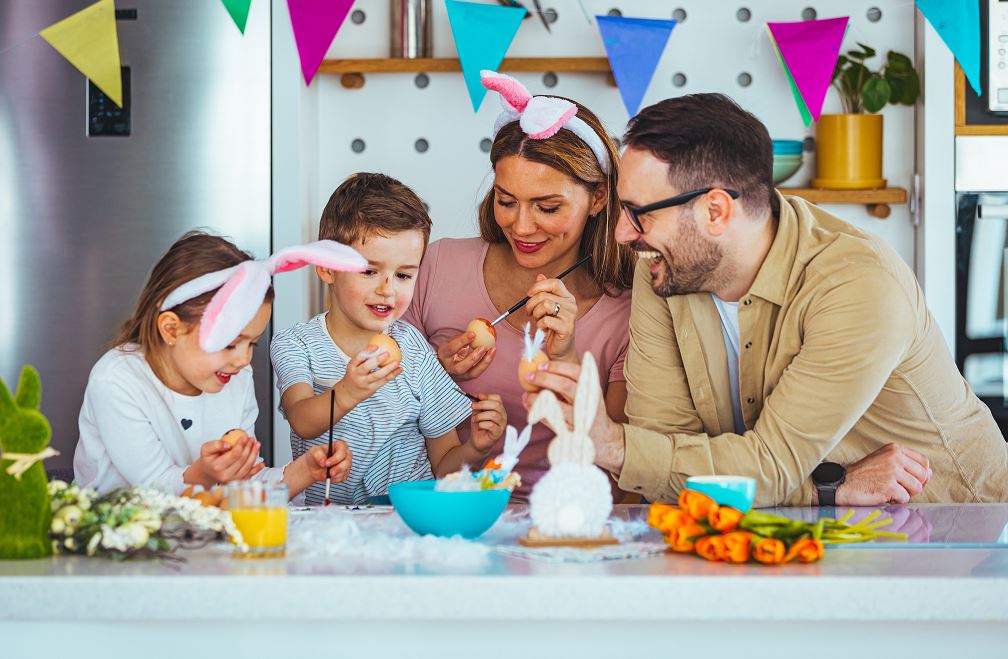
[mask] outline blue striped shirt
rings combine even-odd
[[[332,485],[330,496],[334,503],[357,504],[366,502],[368,497],[386,494],[390,483],[433,478],[424,438],[436,438],[450,431],[471,414],[470,401],[454,390],[455,384],[441,366],[422,334],[406,321],[393,322],[389,332],[401,347],[403,372],[349,412],[333,426],[333,438],[347,442],[352,453],[352,466],[346,482]],[[350,359],[329,336],[324,313],[277,334],[273,339],[270,350],[280,396],[293,384],[303,382],[312,385],[315,395],[322,394],[343,377]],[[314,445],[328,445],[328,433],[316,438],[302,438],[291,430],[292,455],[296,460]],[[324,498],[325,482],[316,482],[305,491],[308,505],[322,505]]]

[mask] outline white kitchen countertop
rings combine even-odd
[[[622,626],[633,642],[647,648],[678,628],[717,623],[747,631],[741,636],[720,633],[725,644],[772,633],[805,634],[811,643],[826,630],[836,634],[844,625],[870,631],[877,642],[914,638],[917,658],[942,649],[940,630],[966,624],[977,647],[1001,648],[1008,657],[1008,504],[970,506],[915,506],[887,509],[916,544],[828,547],[821,563],[774,566],[714,564],[687,554],[590,563],[551,563],[490,552],[484,565],[473,567],[377,562],[365,558],[313,557],[249,561],[233,559],[224,545],[182,553],[188,561],[174,568],[154,561],[115,562],[75,556],[36,561],[0,561],[0,634],[9,640],[63,627],[70,634],[115,620],[117,630],[177,627],[211,639],[225,627],[255,628],[262,639],[249,649],[255,653],[272,647],[267,629],[294,631],[306,626],[341,628],[342,647],[368,647],[377,637],[389,641],[383,628],[403,631],[403,649],[419,657],[413,637],[470,639],[455,653],[442,644],[430,646],[430,656],[465,655],[482,634],[512,629],[538,639],[542,649],[568,633],[590,644],[578,656],[612,656],[605,639]],[[515,521],[499,524],[483,539],[486,544],[512,543],[522,525]],[[398,533],[409,534],[393,511],[383,510],[370,517]],[[639,520],[645,508],[619,506],[614,517]],[[160,648],[169,656],[178,649],[168,637]],[[282,642],[270,651],[298,655]],[[789,513],[815,519],[814,508]]]

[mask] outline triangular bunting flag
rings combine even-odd
[[[250,8],[251,0],[222,0],[224,6],[232,18],[234,22],[242,34],[244,34]]]
[[[306,84],[310,84],[327,51],[355,0],[287,0],[288,7],[303,74]]]
[[[818,121],[831,80],[848,23],[849,16],[819,20],[766,24],[792,86],[799,92],[805,110],[799,105],[806,127],[812,123],[809,119]]]
[[[100,0],[94,4],[42,30],[39,35],[88,78],[118,106],[122,108],[122,76],[115,16],[114,0]]]
[[[478,109],[487,91],[481,84],[480,71],[484,69],[496,71],[504,57],[526,13],[526,9],[446,0],[447,13],[465,81],[474,111]]]
[[[787,65],[784,60],[768,26],[767,25],[766,29],[781,67],[785,71],[793,98],[802,118],[803,122],[806,127],[810,126],[813,122],[811,114],[797,86]]]
[[[916,5],[928,21],[934,28],[951,51],[977,95],[981,95],[980,38],[980,20],[978,3],[974,0],[916,0]]]
[[[608,16],[595,16],[611,67],[625,106],[630,116],[636,115],[672,31],[678,21]]]

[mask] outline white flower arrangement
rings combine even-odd
[[[49,490],[53,511],[50,534],[55,552],[103,556],[115,559],[142,557],[175,558],[172,553],[177,546],[201,546],[211,541],[224,540],[240,545],[243,541],[229,514],[215,507],[202,505],[198,500],[166,494],[157,490],[136,488],[119,489],[100,497],[94,491],[60,481],[49,482]]]

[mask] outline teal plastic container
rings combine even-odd
[[[471,539],[481,535],[492,527],[507,506],[511,492],[505,489],[486,490],[469,492],[440,492],[434,490],[435,480],[394,483],[389,487],[388,492],[392,505],[409,528],[418,534],[448,537],[456,535]]]
[[[695,476],[687,478],[686,485],[687,489],[697,491],[707,495],[720,505],[734,508],[744,513],[749,511],[752,506],[756,490],[756,484],[754,479],[748,477],[734,476]]]
[[[772,140],[773,155],[791,155],[802,154],[803,148],[803,142],[799,140]]]

